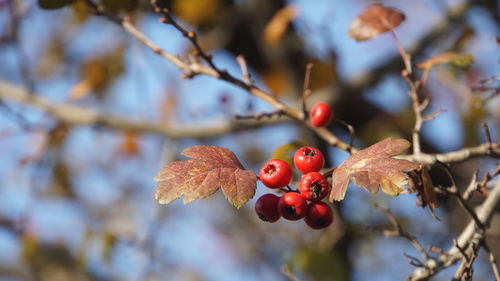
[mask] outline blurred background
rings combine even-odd
[[[351,185],[343,202],[334,204],[336,222],[324,231],[312,230],[302,223],[281,220],[273,224],[261,222],[253,212],[254,199],[237,211],[220,194],[185,205],[179,199],[166,206],[155,203],[153,178],[162,165],[180,158],[182,149],[199,144],[219,145],[233,150],[247,169],[255,171],[276,152],[286,159],[299,142],[319,147],[328,157],[328,166],[339,165],[348,154],[328,146],[306,128],[288,120],[273,119],[268,123],[234,121],[235,114],[250,115],[274,110],[270,105],[229,84],[202,76],[182,80],[181,71],[136,41],[119,26],[90,13],[83,0],[0,0],[0,93],[7,89],[24,89],[55,103],[68,103],[149,123],[208,132],[202,136],[196,133],[164,134],[143,130],[122,130],[96,124],[74,127],[33,106],[11,100],[0,94],[0,280],[288,280],[281,270],[284,265],[300,280],[402,280],[414,270],[402,253],[419,256],[410,243],[400,238],[386,238],[376,229],[392,228],[386,216],[372,205],[376,202],[391,209],[410,233],[414,234],[426,246],[432,245],[447,249],[469,219],[453,200],[442,198],[441,207],[435,211],[442,221],[435,220],[427,209],[416,206],[414,193],[391,197],[384,194],[371,195],[363,189]],[[197,32],[202,46],[214,56],[214,63],[239,77],[240,70],[235,56],[244,55],[255,83],[288,104],[298,106],[306,63],[313,62],[311,103],[317,99],[331,103],[338,118],[352,125],[356,131],[355,146],[362,148],[389,136],[410,139],[414,120],[407,86],[399,74],[403,66],[393,39],[387,34],[360,44],[346,36],[351,20],[374,1],[308,0],[164,0],[159,3],[169,8],[182,25]],[[472,91],[482,80],[498,75],[487,86],[499,89],[499,3],[495,1],[418,0],[414,1],[377,1],[405,12],[406,20],[395,32],[416,63],[448,50],[474,54],[475,64],[466,69],[440,65],[432,70],[423,94],[431,99],[428,111],[447,110],[423,126],[423,151],[429,153],[445,152],[485,142],[481,122],[489,124],[493,139],[499,140],[500,99],[489,91]],[[102,0],[97,2],[111,13],[130,16],[133,24],[167,51],[185,58],[193,50],[189,42],[170,26],[160,23],[147,0]],[[459,187],[464,188],[475,170],[486,172],[494,170],[496,161],[484,157],[451,166]],[[486,256],[482,251],[474,268],[475,280],[493,280]],[[489,238],[499,258],[500,227],[493,227]],[[430,173],[436,185],[451,184],[441,169]],[[329,128],[347,142],[349,136],[345,129],[336,122]],[[448,280],[454,271],[454,267],[439,274],[434,280]],[[259,182],[256,197],[268,191]]]

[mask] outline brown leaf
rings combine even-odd
[[[353,38],[358,41],[363,41],[371,39],[379,35],[380,34],[393,29],[401,24],[401,22],[405,20],[405,14],[396,8],[388,7],[378,4],[373,4],[367,8],[353,20],[349,28],[348,33],[349,37]]]
[[[291,4],[284,7],[275,13],[264,29],[263,36],[266,43],[273,46],[277,45],[281,40],[285,34],[291,21],[292,21],[296,18],[298,14],[297,7]]]
[[[419,167],[413,171],[409,172],[409,184],[411,192],[417,192],[417,196],[418,200],[417,205],[422,205],[420,206],[425,207],[428,205],[431,209],[439,207],[439,203],[437,200],[433,184],[428,171],[425,166],[419,165]]]
[[[332,189],[329,199],[339,201],[343,200],[350,180],[354,183],[365,188],[372,193],[376,193],[381,186],[383,192],[393,196],[397,195],[404,190],[404,185],[407,184],[408,178],[406,172],[410,171],[416,168],[418,164],[404,160],[392,158],[394,156],[401,153],[409,147],[409,142],[403,139],[394,139],[388,138],[377,143],[352,155],[334,170],[332,177]]]
[[[191,147],[184,150],[181,154],[193,159],[173,162],[168,164],[161,169],[154,179],[160,182],[156,188],[156,200],[162,204],[167,204],[182,196],[184,197],[184,203],[188,203],[194,200],[210,196],[221,187],[227,200],[238,209],[240,207],[253,197],[256,187],[257,177],[254,172],[245,169],[233,152],[225,148],[214,146],[199,145]]]

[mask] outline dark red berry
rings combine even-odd
[[[323,155],[320,150],[316,148],[308,146],[304,146],[297,150],[294,156],[294,164],[296,168],[304,174],[311,172],[319,172],[322,168],[324,163],[324,159]]]
[[[304,217],[306,213],[307,207],[307,202],[305,198],[300,194],[296,192],[288,192],[283,195],[280,199],[278,206],[279,213],[286,219],[291,220],[298,220]]]
[[[314,126],[318,127],[327,126],[333,118],[333,111],[328,103],[320,102],[314,105],[311,109],[309,113],[309,117],[310,123]]]
[[[319,201],[327,196],[329,189],[329,184],[327,180],[321,173],[315,172],[310,172],[309,174],[303,175],[300,182],[299,187],[300,192],[305,199],[311,201]]]
[[[278,221],[281,216],[278,210],[278,205],[280,197],[270,193],[261,196],[255,203],[255,210],[259,218],[264,221],[272,223]]]
[[[329,205],[323,202],[319,201],[320,202],[313,202],[309,204],[307,208],[307,212],[305,217],[305,221],[307,225],[314,229],[320,229],[328,227],[333,221],[333,214],[331,209]]]
[[[261,167],[259,175],[261,180],[267,187],[272,188],[278,188],[286,186],[290,182],[292,175],[292,169],[290,165],[286,162],[280,159],[272,159],[266,163]]]

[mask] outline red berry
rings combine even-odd
[[[333,112],[329,104],[323,102],[319,102],[314,105],[311,109],[309,113],[309,116],[310,122],[313,126],[320,127],[328,125],[333,118]]]
[[[259,218],[264,221],[272,223],[278,221],[281,216],[278,210],[278,205],[280,198],[273,194],[269,193],[261,196],[255,203],[255,210]]]
[[[317,172],[311,172],[302,176],[299,187],[300,192],[305,199],[311,201],[319,201],[327,196],[329,189],[329,184],[326,178],[321,174]]]
[[[272,159],[266,163],[261,167],[259,175],[261,180],[267,187],[272,188],[278,188],[286,186],[290,182],[292,175],[292,169],[290,165],[286,162],[280,159]]]
[[[328,227],[333,221],[333,214],[331,209],[329,205],[323,202],[319,201],[320,202],[313,202],[309,204],[307,208],[307,212],[305,217],[305,221],[307,225],[314,229],[320,229]]]
[[[324,163],[324,159],[323,155],[320,150],[316,148],[308,146],[304,146],[297,150],[294,156],[294,164],[296,168],[304,174],[311,172],[319,172],[322,168]]]
[[[305,198],[300,194],[296,192],[288,192],[283,195],[280,199],[278,206],[279,213],[286,219],[291,220],[298,220],[304,217],[306,213],[307,207],[307,202]]]

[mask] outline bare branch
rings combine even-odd
[[[439,161],[437,163],[442,167],[443,167],[445,171],[450,179],[452,183],[452,186],[444,189],[444,190],[450,194],[454,195],[457,199],[462,208],[470,215],[478,227],[482,229],[485,229],[485,227],[477,216],[477,215],[473,209],[468,205],[459,190],[449,167],[445,164]]]
[[[476,157],[485,156],[489,156],[495,158],[500,158],[500,143],[484,143],[475,147],[464,148],[456,151],[445,153],[437,154],[433,154],[419,153],[410,155],[398,156],[395,158],[404,159],[410,161],[417,162],[428,165],[432,165],[439,161],[445,163],[455,163],[462,162],[471,158]]]
[[[25,89],[0,81],[0,97],[13,101],[29,105],[35,106],[49,113],[63,122],[73,125],[102,125],[117,129],[132,131],[149,132],[164,135],[172,138],[193,137],[209,137],[221,135],[226,133],[243,129],[254,128],[269,124],[276,123],[276,120],[263,122],[247,121],[237,121],[223,120],[212,122],[210,126],[199,124],[184,124],[174,125],[155,123],[144,120],[134,120],[127,117],[97,111],[84,107],[66,103],[60,103],[44,98],[37,94],[32,95]]]
[[[488,254],[490,263],[492,268],[493,273],[495,277],[495,281],[500,281],[500,274],[497,266],[495,257],[485,240],[484,242],[483,240],[483,247]]]
[[[395,236],[403,237],[404,238],[411,242],[415,248],[419,251],[422,257],[426,260],[430,259],[430,256],[422,245],[416,238],[416,237],[405,231],[402,226],[390,210],[375,203],[375,207],[379,209],[384,212],[391,222],[395,229]]]
[[[481,244],[485,236],[485,232],[476,227],[476,223],[472,220],[464,229],[457,240],[457,244],[451,247],[448,251],[437,258],[428,260],[425,267],[416,269],[407,279],[409,281],[426,280],[443,269],[452,265],[462,258],[462,254],[459,249],[467,249],[469,246]],[[481,206],[477,209],[476,213],[481,223],[487,226],[494,212],[494,211],[500,200],[500,181],[496,181],[495,186]]]
[[[235,118],[238,119],[251,119],[260,120],[264,118],[272,118],[273,116],[282,117],[284,114],[285,113],[281,110],[277,110],[272,112],[266,113],[262,113],[254,115],[236,115]]]
[[[121,26],[130,34],[147,47],[157,54],[168,60],[186,73],[190,77],[200,74],[207,75],[227,82],[247,91],[252,95],[272,105],[276,110],[285,112],[284,114],[293,119],[302,122],[330,145],[346,151],[356,152],[357,150],[351,147],[327,129],[323,127],[315,127],[304,121],[304,117],[303,112],[290,107],[281,102],[272,95],[259,88],[254,84],[249,85],[244,81],[235,77],[224,70],[220,70],[211,63],[211,57],[204,52],[199,45],[196,37],[193,32],[189,32],[176,23],[174,19],[168,15],[166,24],[167,23],[177,29],[191,41],[199,53],[209,64],[208,66],[195,62],[186,62],[162,49],[135,27],[126,17],[122,18],[106,13],[90,0],[85,0],[88,6],[93,10],[96,15],[100,15]],[[165,10],[159,10],[165,15]]]

